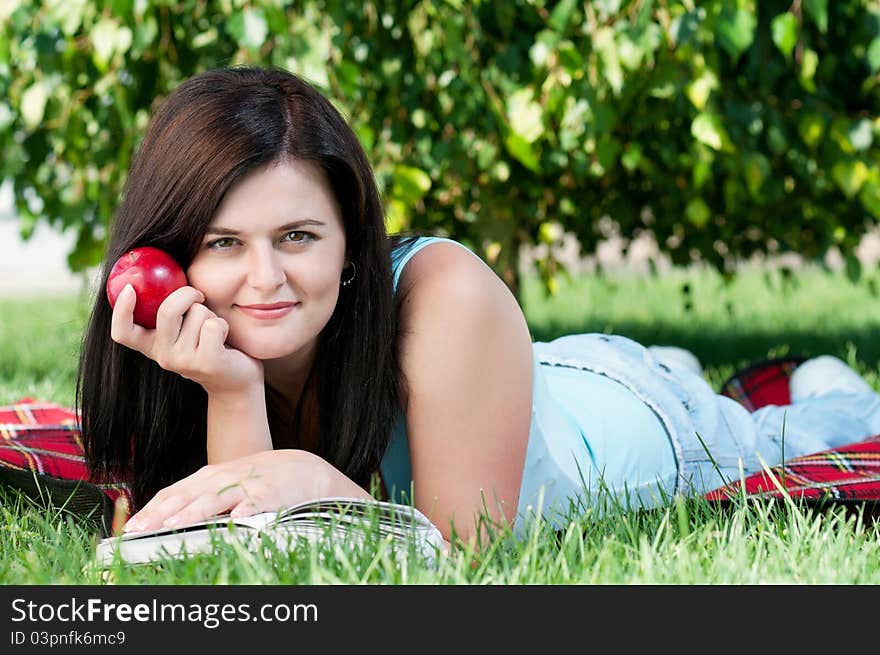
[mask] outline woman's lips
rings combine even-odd
[[[288,302],[278,302],[278,303],[243,305],[235,305],[239,310],[246,315],[254,318],[267,320],[281,318],[290,312],[298,303]]]

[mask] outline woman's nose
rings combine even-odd
[[[254,249],[250,264],[248,278],[248,283],[253,287],[259,289],[274,289],[284,283],[286,276],[278,254],[271,248],[265,249]]]

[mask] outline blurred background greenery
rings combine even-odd
[[[187,76],[209,68],[242,64],[278,65],[305,77],[328,94],[352,123],[372,159],[387,208],[389,230],[416,230],[451,236],[476,249],[520,296],[519,255],[523,246],[558,245],[564,233],[573,233],[587,253],[612,229],[627,243],[647,231],[674,264],[704,261],[726,275],[751,254],[795,252],[811,260],[839,248],[851,279],[863,274],[854,248],[880,215],[880,0],[471,0],[371,0],[357,3],[329,0],[0,0],[0,181],[11,181],[22,234],[27,238],[40,222],[78,235],[67,260],[74,271],[101,261],[107,227],[124,186],[128,164],[154,105]],[[546,290],[559,289],[562,267],[551,247],[540,250],[536,265]]]

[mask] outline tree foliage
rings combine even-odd
[[[389,227],[444,233],[474,246],[514,288],[519,246],[556,240],[562,227],[575,233],[587,250],[597,244],[610,218],[625,238],[649,229],[674,262],[690,262],[696,255],[726,270],[736,258],[759,252],[793,250],[814,258],[835,244],[848,255],[880,214],[880,0],[496,0],[370,0],[354,3],[338,0],[21,0],[0,2],[0,179],[11,179],[23,235],[43,219],[58,229],[75,228],[79,237],[69,260],[75,270],[100,261],[106,231],[152,106],[185,78],[207,68],[240,64],[277,65],[299,73],[327,92],[350,119],[372,159],[387,207]],[[557,265],[549,255],[539,265],[551,287]]]

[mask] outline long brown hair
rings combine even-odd
[[[308,381],[319,405],[319,442],[315,452],[362,485],[377,468],[401,409],[402,383],[397,353],[397,316],[393,299],[389,245],[381,202],[369,162],[353,131],[327,99],[307,83],[288,72],[273,68],[231,68],[207,71],[183,82],[167,97],[151,121],[132,163],[122,200],[111,225],[105,260],[110,263],[135,246],[154,246],[169,252],[187,269],[225,193],[249,171],[285,157],[313,162],[325,173],[342,210],[348,258],[357,267],[353,282],[342,289],[339,301],[320,338],[316,360]],[[132,488],[135,507],[140,507],[161,488],[195,471],[206,462],[206,393],[198,384],[160,368],[155,362],[110,340],[111,308],[101,292],[97,295],[80,352],[76,399],[81,414],[85,454],[94,477],[127,481]],[[110,266],[105,266],[100,289],[105,286]]]

